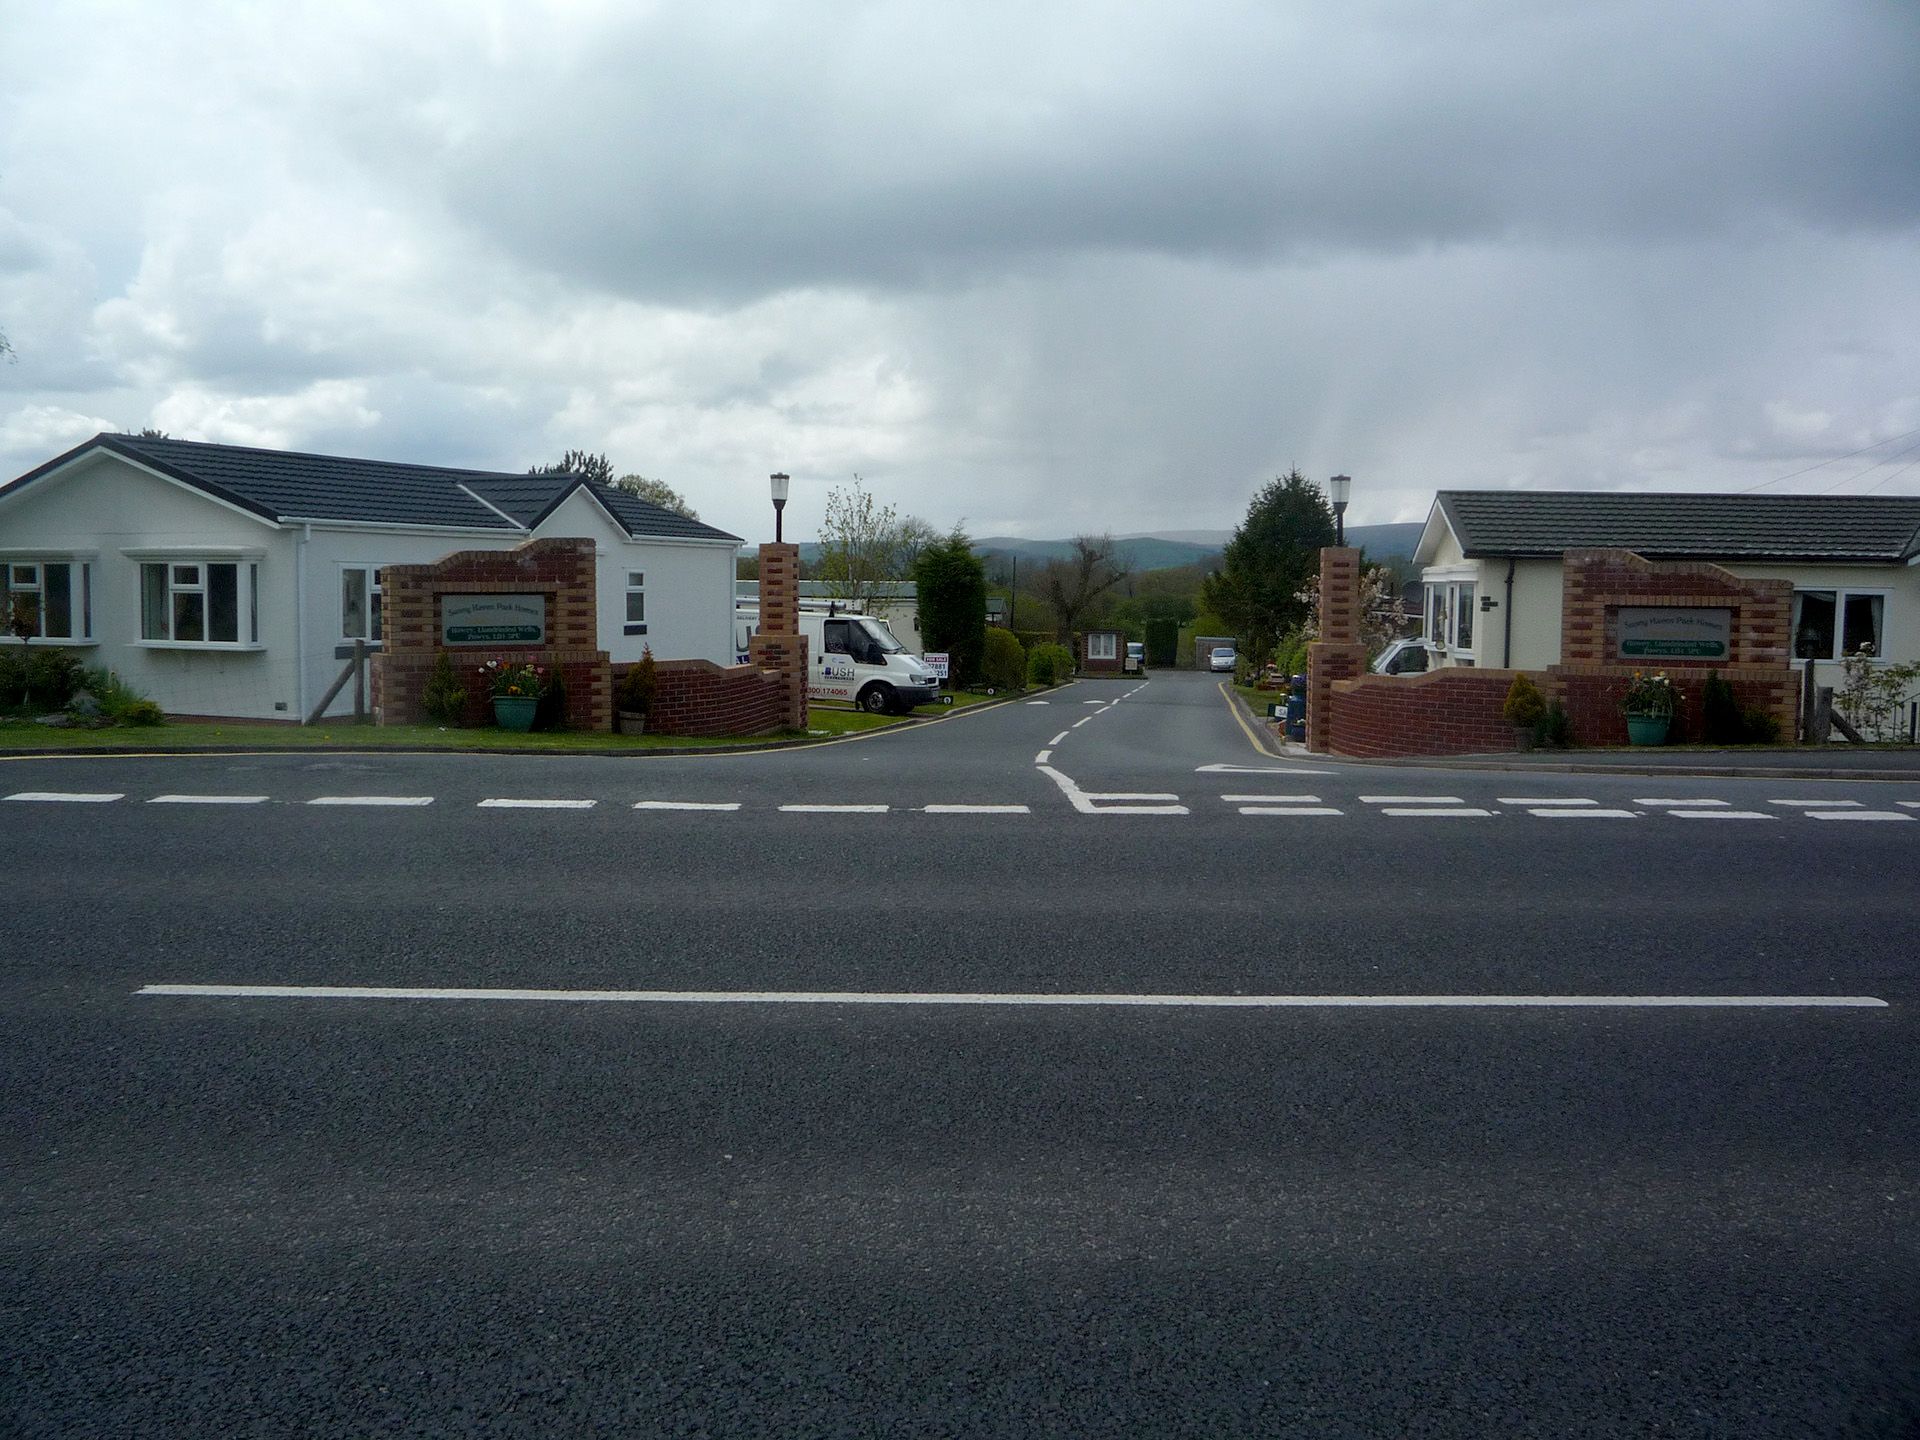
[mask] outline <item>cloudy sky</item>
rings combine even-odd
[[[10,478],[98,430],[155,426],[180,437],[515,470],[578,446],[675,485],[713,523],[765,539],[767,472],[794,473],[793,534],[808,536],[829,488],[857,474],[899,510],[985,535],[1230,528],[1259,484],[1285,468],[1355,476],[1355,523],[1420,518],[1438,486],[1920,491],[1920,5],[1908,0],[1182,0],[1177,3],[488,3],[82,3],[0,0],[0,327],[17,353],[0,371],[0,472]]]

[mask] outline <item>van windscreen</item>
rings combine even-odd
[[[863,619],[857,623],[882,653],[900,653],[905,649],[883,622],[872,619]]]

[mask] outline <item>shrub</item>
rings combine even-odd
[[[644,648],[642,658],[628,667],[623,676],[616,695],[616,708],[622,712],[646,714],[652,707],[657,688],[657,665],[649,646]]]
[[[82,665],[70,651],[30,646],[19,650],[10,648],[0,654],[0,709],[30,708],[40,711],[63,710],[82,686]]]
[[[984,677],[988,686],[997,690],[1017,690],[1023,687],[1027,674],[1027,651],[1015,634],[1005,629],[990,628],[986,634],[983,661]]]
[[[82,689],[97,702],[102,717],[117,724],[146,725],[162,723],[164,716],[158,705],[132,686],[128,685],[113,671],[104,667],[92,667],[82,671]],[[136,718],[151,714],[151,718]]]
[[[1702,693],[1701,710],[1702,737],[1705,743],[1723,745],[1743,743],[1746,739],[1746,726],[1731,685],[1722,675],[1712,674],[1705,681]]]
[[[1274,663],[1287,677],[1306,672],[1308,661],[1308,640],[1303,631],[1296,627],[1282,636],[1275,650]]]
[[[1570,718],[1563,704],[1557,699],[1546,705],[1544,712],[1534,728],[1535,744],[1543,748],[1564,749],[1572,745],[1572,732]]]
[[[1547,714],[1547,703],[1537,684],[1525,672],[1515,675],[1507,693],[1503,707],[1503,715],[1509,725],[1519,729],[1532,730],[1539,726]]]
[[[1774,714],[1758,706],[1749,706],[1740,712],[1740,738],[1743,743],[1765,745],[1779,743],[1781,732],[1780,722]]]
[[[427,716],[443,725],[458,725],[464,718],[467,699],[467,690],[457,682],[450,652],[443,649],[439,653],[423,690],[422,704]]]
[[[12,710],[22,705],[25,688],[26,657],[24,652],[10,647],[0,650],[0,710]]]
[[[158,703],[146,698],[138,698],[128,704],[120,718],[121,723],[132,726],[152,726],[164,723],[164,713]]]
[[[539,694],[534,728],[545,730],[566,729],[567,697],[564,675],[557,667],[551,668],[541,667],[541,681],[545,687]]]
[[[1072,652],[1066,647],[1057,643],[1047,643],[1033,647],[1028,656],[1027,678],[1029,683],[1043,686],[1062,683],[1073,676],[1074,664]]]

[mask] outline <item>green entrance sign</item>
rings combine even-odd
[[[546,636],[546,597],[542,594],[450,594],[441,596],[442,644],[449,646],[484,646],[544,644]]]
[[[1621,607],[1616,613],[1617,657],[1630,660],[1688,659],[1693,660],[1726,660],[1730,657],[1731,609],[1724,607]]]

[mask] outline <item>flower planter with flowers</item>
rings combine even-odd
[[[549,673],[546,667],[527,662],[518,664],[490,661],[478,671],[489,686],[497,726],[506,730],[524,732],[532,730],[541,697],[548,687]]]
[[[1665,744],[1680,693],[1663,671],[1648,675],[1637,670],[1622,702],[1631,744],[1645,746]]]

